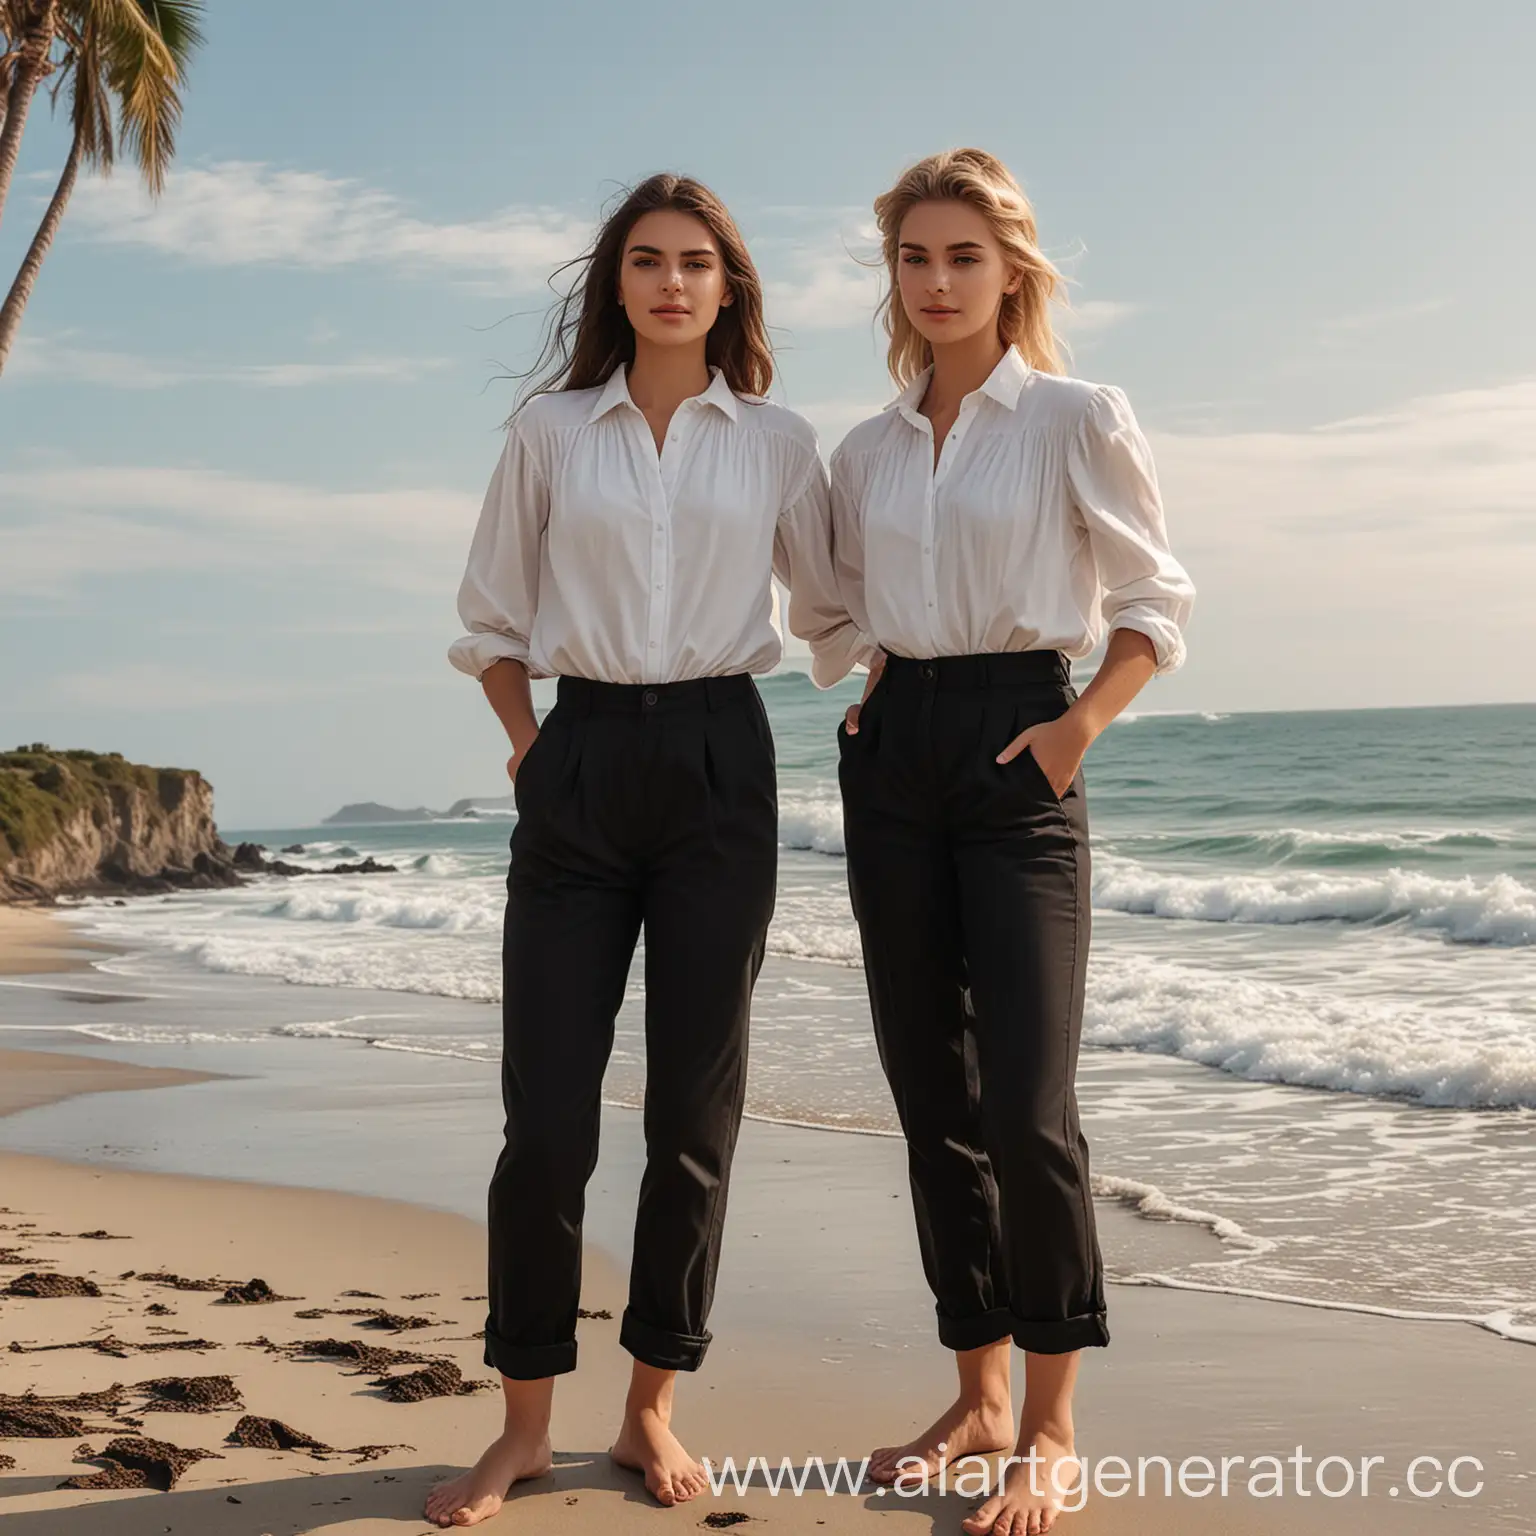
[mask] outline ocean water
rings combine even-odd
[[[1305,1303],[1461,1319],[1536,1343],[1536,706],[1240,715],[1126,715],[1094,745],[1086,769],[1094,843],[1095,928],[1080,1083],[1100,1198],[1209,1230],[1220,1249],[1176,1268],[1148,1268],[1135,1250],[1110,1257],[1117,1279],[1263,1294]],[[261,881],[239,890],[78,908],[76,919],[130,949],[104,968],[138,984],[256,976],[295,984],[283,1016],[223,1029],[207,1007],[92,1008],[82,1034],[144,1047],[266,1038],[272,1050],[301,1050],[316,1043],[463,1058],[494,1072],[498,1046],[499,949],[509,816],[474,820],[345,828],[226,829],[226,837],[307,846],[297,863],[327,864],[349,849],[400,865],[398,875]],[[768,962],[755,999],[749,1113],[860,1134],[893,1135],[895,1122],[874,1053],[845,878],[833,728],[853,685],[822,694],[793,672],[763,681],[780,763],[782,869]],[[633,1105],[644,1088],[638,971],[622,1015],[606,1093]]]

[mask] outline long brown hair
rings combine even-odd
[[[730,388],[740,394],[765,395],[773,382],[773,358],[763,317],[762,284],[740,231],[723,203],[708,187],[690,177],[660,172],[618,196],[623,200],[606,215],[589,249],[558,269],[550,280],[558,294],[561,276],[574,274],[548,316],[540,354],[528,373],[513,414],[531,399],[543,393],[590,388],[604,383],[616,368],[634,361],[636,333],[618,298],[620,268],[628,235],[641,217],[655,211],[676,211],[700,219],[717,242],[733,304],[722,307],[706,341],[706,362],[721,369]]]
[[[1038,371],[1059,374],[1064,371],[1050,317],[1050,301],[1066,302],[1065,278],[1039,249],[1033,208],[1020,185],[1001,161],[981,149],[961,148],[932,155],[913,165],[874,203],[889,284],[877,310],[889,338],[888,367],[898,386],[905,387],[932,362],[932,350],[905,314],[899,291],[900,229],[907,212],[920,201],[963,200],[984,215],[1007,260],[1023,275],[1019,291],[1004,296],[998,319],[999,338],[1006,345],[1016,346],[1026,361]]]

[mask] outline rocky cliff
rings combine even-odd
[[[190,886],[239,884],[234,853],[220,841],[214,822],[212,787],[195,771],[137,766],[116,753],[104,754],[81,750],[57,751],[35,745],[0,755],[0,900],[45,899],[64,892],[113,890],[141,892]]]

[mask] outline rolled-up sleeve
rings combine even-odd
[[[1073,498],[1083,518],[1098,573],[1104,619],[1109,629],[1128,628],[1147,634],[1155,648],[1158,673],[1174,671],[1186,658],[1184,632],[1194,604],[1194,583],[1171,551],[1151,451],[1123,392],[1110,385],[1095,390],[1072,442],[1068,467]]]
[[[477,678],[495,663],[506,658],[529,664],[530,638],[537,609],[541,553],[549,506],[548,485],[516,420],[509,428],[505,448],[487,489],[458,596],[458,614],[468,632],[449,647],[449,659],[456,668]]]
[[[861,630],[845,602],[837,566],[829,484],[826,470],[813,448],[800,487],[778,519],[774,548],[774,572],[789,590],[788,626],[792,634],[808,642],[812,653],[812,679],[819,688],[828,688],[844,677],[856,663],[866,662],[878,648]]]

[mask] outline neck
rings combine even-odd
[[[971,335],[948,343],[932,345],[934,370],[928,391],[928,400],[949,403],[956,402],[981,387],[1002,359],[1007,349],[999,338],[995,327],[984,327]]]
[[[674,409],[683,401],[704,392],[711,384],[703,338],[696,344],[672,346],[658,345],[637,334],[635,360],[629,365],[627,380],[631,398],[642,411]]]

